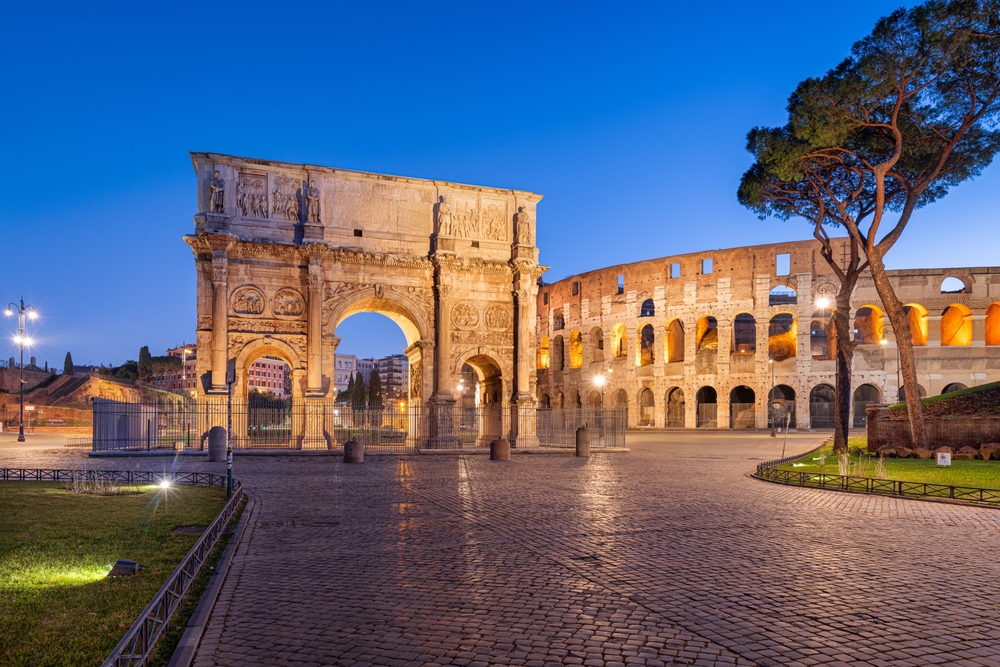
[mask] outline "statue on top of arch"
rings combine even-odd
[[[531,231],[530,216],[524,207],[519,207],[518,211],[515,215],[515,220],[517,232],[518,244],[523,245],[532,245],[531,238]]]

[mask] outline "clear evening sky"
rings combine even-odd
[[[153,354],[195,338],[194,258],[180,237],[193,229],[196,183],[187,151],[208,151],[541,192],[537,239],[550,281],[590,269],[676,253],[807,238],[811,231],[803,221],[761,221],[736,203],[737,182],[752,160],[743,145],[749,128],[784,123],[786,99],[798,81],[833,68],[896,2],[854,3],[850,10],[799,2],[633,3],[343,3],[143,3],[108,4],[11,3],[2,20],[2,137],[0,229],[0,300],[24,298],[44,314],[31,331],[39,341],[33,355],[60,366],[67,349],[78,363],[120,363],[148,344]],[[890,268],[998,265],[997,216],[1000,170],[995,166],[917,215],[888,259]],[[404,342],[398,328],[378,316],[355,316],[338,328],[342,351],[367,356],[401,351]],[[2,342],[0,357],[14,355],[13,343]]]

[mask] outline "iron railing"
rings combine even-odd
[[[395,404],[378,407],[358,407],[323,399],[232,401],[233,450],[340,449],[347,440],[358,440],[370,451],[413,451],[421,449],[458,449],[488,447],[492,440],[506,438],[514,448],[549,446],[575,446],[575,429],[584,424],[592,427],[592,443],[613,447],[623,447],[627,413],[624,408],[542,409],[507,403],[444,406]],[[178,399],[134,402],[94,399],[93,451],[206,450],[209,428],[228,425],[226,398],[208,397],[197,399]]]
[[[811,401],[809,405],[810,409],[810,428],[834,428],[836,423],[835,404],[831,401]]]
[[[718,403],[699,403],[697,406],[697,419],[696,426],[699,428],[717,428],[717,415]]]
[[[193,484],[226,487],[228,476],[201,472],[156,472],[144,470],[52,469],[2,468],[0,472],[0,481],[77,482],[105,482],[121,484],[158,484],[164,481],[174,484]]]
[[[228,525],[243,497],[242,486],[237,480],[234,484],[233,494],[214,521],[205,531],[126,633],[107,659],[102,663],[102,667],[137,667],[145,665],[156,643],[169,626],[170,618],[180,605],[195,579]]]
[[[1000,505],[1000,489],[991,489],[908,481],[881,479],[866,477],[844,476],[836,474],[792,471],[778,468],[774,461],[758,465],[756,476],[761,479],[789,485],[888,495],[911,498],[924,498],[958,500],[989,505]],[[789,459],[802,458],[800,455]]]
[[[730,429],[754,429],[756,426],[756,403],[740,403],[734,402],[730,404]]]

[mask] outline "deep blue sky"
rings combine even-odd
[[[328,3],[130,3],[114,6],[11,3],[0,26],[1,127],[0,296],[5,302],[21,295],[45,313],[35,331],[39,361],[61,362],[68,348],[78,363],[122,362],[147,343],[154,354],[194,338],[194,261],[181,237],[193,227],[196,182],[187,151],[210,151],[544,192],[539,209],[538,242],[550,281],[593,268],[675,253],[804,238],[810,231],[803,222],[760,222],[734,201],[738,179],[750,162],[743,139],[752,126],[782,124],[787,96],[800,79],[826,72],[898,2],[852,4],[851,11],[799,2],[650,3],[616,7],[570,3]],[[888,261],[892,268],[997,264],[997,166],[917,216]],[[402,334],[358,315],[338,329],[342,351],[380,355],[401,350]]]

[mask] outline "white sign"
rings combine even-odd
[[[29,411],[33,411],[35,410],[35,406],[33,405],[25,405],[24,408],[24,410]]]
[[[936,464],[939,466],[951,466],[951,454],[946,452],[937,452],[936,455]]]

